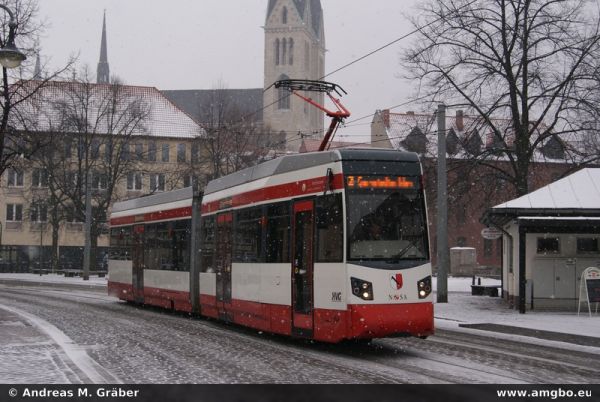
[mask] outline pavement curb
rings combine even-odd
[[[482,323],[477,324],[459,324],[459,327],[500,333],[530,337],[552,341],[563,342],[575,344],[583,346],[600,347],[600,338],[581,335],[563,333],[511,326],[498,324]]]

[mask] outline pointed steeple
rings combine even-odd
[[[38,80],[42,78],[42,73],[41,66],[40,55],[39,51],[36,51],[36,60],[34,70],[33,78],[34,80]]]
[[[38,80],[42,79],[42,73],[40,55],[40,50],[39,37],[38,37],[35,42],[34,48],[35,46],[36,60],[33,75],[33,80]]]
[[[97,68],[97,83],[110,83],[110,74],[107,53],[107,46],[106,23],[106,12],[104,12],[102,34],[100,55],[100,59]]]

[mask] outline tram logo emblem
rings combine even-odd
[[[402,274],[399,274],[399,273],[394,276],[391,277],[390,284],[391,288],[397,290],[401,289],[403,285],[403,279]]]

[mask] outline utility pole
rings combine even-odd
[[[91,259],[91,221],[92,217],[91,210],[91,173],[89,169],[86,176],[85,208],[85,220],[84,233],[85,237],[84,250],[83,276],[83,280],[89,280],[90,269]]]
[[[437,222],[436,226],[437,230],[437,303],[448,303],[448,274],[449,268],[448,235],[447,196],[448,198],[447,186],[446,147],[446,106],[443,104],[439,104],[437,114],[438,122],[438,147],[437,170]]]

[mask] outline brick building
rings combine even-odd
[[[493,240],[483,239],[481,232],[487,227],[480,223],[480,219],[488,208],[515,197],[514,187],[499,177],[493,166],[508,169],[508,162],[500,156],[493,157],[494,149],[497,145],[492,132],[479,118],[465,115],[460,109],[455,115],[446,117],[447,141],[448,186],[448,225],[449,247],[472,247],[476,249],[478,265],[484,270],[498,274],[502,258],[502,239]],[[435,264],[436,230],[435,226],[436,218],[437,119],[435,115],[408,113],[391,113],[388,109],[376,113],[371,124],[371,141],[373,147],[391,148],[418,153],[421,157],[425,173],[425,183],[428,199],[429,221],[434,263]],[[530,169],[529,189],[534,190],[555,181],[574,168],[573,164],[568,162],[566,156],[566,147],[557,139],[553,137],[543,143],[536,154]],[[508,120],[494,120],[495,125],[510,130]],[[477,162],[483,154],[491,154],[487,166]],[[510,146],[510,134],[506,139]]]

